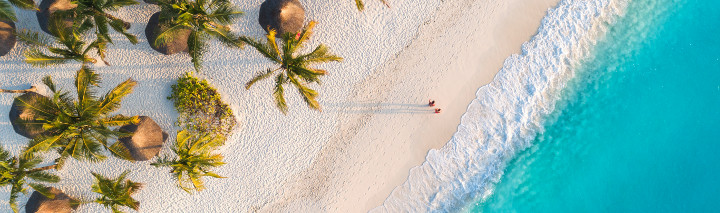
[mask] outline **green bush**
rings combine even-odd
[[[237,124],[232,111],[227,104],[223,103],[220,95],[206,80],[202,80],[195,77],[190,73],[186,73],[184,76],[178,79],[177,84],[171,86],[172,90],[171,96],[167,98],[172,100],[176,109],[180,114],[176,125],[195,133],[203,133],[212,132],[227,137]]]

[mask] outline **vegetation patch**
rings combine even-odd
[[[229,136],[232,131],[237,124],[237,122],[232,111],[226,103],[222,102],[220,94],[205,80],[198,79],[190,73],[186,73],[184,76],[177,80],[177,84],[171,86],[172,90],[171,95],[168,99],[172,100],[176,109],[180,114],[178,118],[177,125],[194,133],[206,133],[211,132],[225,137]]]

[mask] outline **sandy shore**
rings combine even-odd
[[[475,97],[476,90],[491,81],[507,57],[520,51],[521,44],[535,34],[547,10],[557,4],[558,0],[536,0],[532,1],[516,0],[496,1],[448,0],[441,5],[429,22],[422,25],[418,36],[390,62],[384,64],[366,79],[354,85],[355,93],[346,100],[348,116],[343,118],[339,129],[324,147],[310,168],[286,181],[283,194],[262,209],[268,211],[288,211],[293,210],[339,212],[365,212],[381,204],[394,188],[405,181],[410,169],[421,164],[429,150],[442,147],[457,129],[460,118],[468,105]],[[436,100],[443,113],[433,115],[432,108],[425,106],[429,98]]]
[[[376,0],[367,0],[367,11],[358,13],[351,1],[301,0],[307,11],[307,19],[320,21],[310,45],[323,43],[345,58],[345,62],[321,65],[330,72],[319,89],[324,112],[308,111],[297,94],[287,94],[291,111],[286,117],[277,111],[272,101],[270,82],[259,83],[249,92],[242,85],[257,72],[274,66],[252,49],[229,50],[214,40],[209,42],[204,71],[198,74],[215,85],[236,113],[241,125],[221,149],[227,164],[217,170],[226,179],[206,179],[206,191],[190,194],[178,189],[167,171],[150,166],[151,161],[132,163],[112,158],[100,163],[70,161],[58,174],[63,180],[54,186],[74,197],[93,200],[91,171],[112,177],[126,170],[132,170],[129,179],[147,184],[135,198],[141,202],[141,212],[244,212],[256,210],[277,211],[293,211],[364,212],[381,204],[394,188],[404,182],[409,170],[423,162],[428,150],[442,147],[456,130],[461,117],[479,87],[490,82],[508,56],[519,51],[522,43],[535,33],[544,14],[558,0],[428,0],[420,4],[415,0],[389,1],[392,8],[385,8]],[[156,5],[141,4],[117,10],[117,15],[133,24],[130,31],[141,39],[139,45],[131,45],[120,34],[111,35],[116,44],[110,46],[107,59],[113,66],[94,65],[103,80],[101,93],[130,77],[139,82],[135,92],[124,99],[120,114],[150,116],[174,139],[176,113],[167,97],[175,80],[192,67],[187,54],[163,55],[152,50],[145,39],[144,31],[148,18],[160,9]],[[0,87],[8,89],[22,89],[32,85],[41,86],[40,79],[46,75],[52,75],[59,87],[71,89],[77,63],[48,68],[33,68],[23,62],[22,52],[28,47],[18,43],[8,55],[0,58]],[[0,95],[0,139],[3,147],[17,155],[28,140],[16,134],[6,118],[14,95]],[[257,14],[262,0],[233,0],[247,15],[230,27],[238,33],[259,38],[265,33],[257,24]],[[19,11],[18,29],[39,31],[34,12]],[[96,204],[81,205],[77,212],[106,212],[105,208]],[[435,99],[444,112],[435,115],[425,104],[429,98]],[[0,212],[10,211],[7,203],[0,203]],[[160,154],[170,154],[170,148],[166,145]],[[10,188],[2,188],[0,194],[5,197]],[[56,156],[49,154],[45,160],[50,161]],[[24,204],[27,196],[18,199]]]

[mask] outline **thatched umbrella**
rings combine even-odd
[[[42,0],[39,6],[39,10],[36,14],[39,24],[42,30],[49,34],[51,34],[48,28],[49,24],[49,19],[52,18],[53,14],[58,11],[64,11],[72,9],[78,6],[71,3],[71,0]],[[70,18],[63,20],[64,25],[69,28],[73,26],[73,20]]]
[[[174,54],[180,52],[188,52],[187,41],[192,30],[187,29],[181,30],[172,41],[162,44],[155,46],[155,40],[157,36],[169,28],[169,25],[164,23],[159,23],[159,13],[156,13],[151,16],[147,25],[145,29],[145,34],[148,41],[152,49],[164,54],[169,55]]]
[[[134,159],[138,161],[146,161],[157,155],[161,149],[163,144],[169,135],[163,131],[160,126],[149,117],[145,116],[140,116],[140,122],[137,124],[124,126],[120,128],[123,131],[134,133],[131,137],[125,137],[119,139],[128,150]]]
[[[27,213],[70,213],[77,207],[78,201],[68,196],[58,189],[50,187],[50,192],[55,195],[53,199],[50,199],[39,193],[37,191],[33,192],[28,201],[25,208]]]
[[[22,110],[20,107],[20,99],[32,105],[36,103],[38,98],[43,96],[39,94],[34,92],[28,92],[18,97],[13,101],[9,114],[9,118],[15,132],[25,137],[32,139],[44,132],[41,125],[30,125],[22,123],[22,120],[29,120],[34,118],[34,113],[30,110]]]
[[[297,0],[267,0],[261,4],[259,16],[259,22],[263,29],[267,31],[270,29],[274,29],[277,33],[277,37],[281,37],[285,33],[296,33],[303,29],[305,17],[305,10],[301,3]]]
[[[16,37],[14,33],[15,31],[15,26],[13,22],[12,21],[8,21],[0,20],[0,56],[3,56],[7,54],[15,45],[16,41]]]

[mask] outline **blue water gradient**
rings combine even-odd
[[[537,136],[533,146],[524,151],[508,164],[505,174],[490,197],[470,205],[467,211],[476,212],[720,212],[720,0],[635,0],[629,3],[626,14],[610,27],[608,34],[599,41],[592,55],[578,68],[576,77],[570,81],[554,113],[548,120],[543,134]]]

